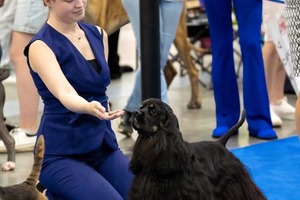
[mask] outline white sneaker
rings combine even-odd
[[[286,97],[285,97],[277,103],[275,104],[270,104],[270,106],[277,115],[282,119],[291,120],[295,120],[295,108],[289,104]]]
[[[12,130],[8,133],[10,134],[14,137],[15,141],[15,148],[16,152],[24,152],[33,151],[36,140],[36,135],[33,135],[26,132],[22,129],[20,128],[16,128]],[[7,150],[2,140],[0,142],[0,153],[6,153],[7,151]]]
[[[274,111],[271,106],[270,104],[270,112],[272,124],[273,127],[281,127],[283,123],[281,119]]]

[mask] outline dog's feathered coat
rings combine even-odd
[[[139,110],[134,112],[133,117],[133,127],[137,130],[139,135],[134,147],[130,167],[135,176],[130,195],[131,200],[199,200],[259,200],[266,199],[260,190],[254,183],[243,165],[231,152],[226,149],[225,145],[227,141],[237,130],[243,123],[245,119],[245,113],[243,113],[242,118],[238,124],[233,127],[222,137],[217,141],[206,141],[194,143],[189,143],[183,140],[179,127],[177,118],[170,107],[158,99],[149,99],[143,102]]]

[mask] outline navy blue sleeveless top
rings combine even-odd
[[[34,82],[44,104],[44,108],[39,128],[37,134],[43,134],[45,139],[46,148],[45,155],[59,155],[82,154],[91,152],[101,148],[101,144],[112,150],[118,148],[116,138],[111,126],[111,121],[101,120],[91,115],[75,113],[65,108],[57,98],[50,92],[37,73],[32,70],[28,58],[28,52],[30,44],[37,40],[43,41],[54,53],[64,75],[77,92],[77,93],[88,101],[94,100],[99,101],[107,110],[108,98],[106,94],[106,89],[110,82],[110,77],[109,68],[105,58],[104,52],[103,39],[97,27],[82,22],[78,22],[79,26],[85,33],[96,59],[97,64],[100,66],[101,71],[98,73],[71,42],[62,34],[46,23],[36,35],[31,40],[25,48],[24,53],[27,58],[27,62]]]

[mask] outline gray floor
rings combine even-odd
[[[178,74],[170,86],[168,94],[170,100],[170,104],[178,118],[183,136],[185,140],[190,141],[213,140],[211,137],[211,132],[215,125],[214,99],[212,91],[202,88],[202,108],[199,110],[188,110],[186,106],[190,97],[190,88],[188,78],[187,76],[180,76]],[[112,103],[114,109],[121,109],[125,106],[128,96],[132,89],[134,78],[134,72],[131,73],[123,74],[121,78],[117,80],[113,80],[108,90],[108,94]],[[0,185],[3,186],[10,185],[21,182],[26,178],[30,171],[33,159],[32,153],[28,152],[29,153],[17,153],[16,157],[17,161],[15,170],[10,172],[0,172]],[[121,32],[119,46],[119,53],[121,57],[121,64],[128,64],[134,67],[136,62],[134,37],[130,25],[126,25]],[[15,81],[12,76],[10,79],[5,81],[6,95],[6,102],[4,112],[9,120],[18,123],[18,104],[15,86]],[[246,146],[266,141],[253,138],[248,136],[247,127],[246,122],[241,128],[238,136],[233,137],[228,144],[228,148],[234,148]],[[279,138],[289,137],[296,134],[295,121],[284,121],[282,128],[276,128]],[[124,153],[130,155],[132,147],[137,136],[135,132],[131,138],[127,138],[116,132],[116,133],[120,146]],[[290,103],[293,105],[296,99],[296,95],[287,95]],[[4,162],[6,158],[6,154],[0,154],[0,163]],[[119,119],[112,121],[113,128],[116,129]],[[176,65],[178,72],[180,66]],[[239,79],[239,83],[242,78],[241,76]],[[175,51],[173,47],[171,51]],[[39,108],[42,109],[42,104]]]

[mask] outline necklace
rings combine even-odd
[[[80,33],[80,29],[79,31],[78,34],[78,38],[75,34],[67,33],[67,34],[77,39],[77,40],[81,40],[82,37]]]

